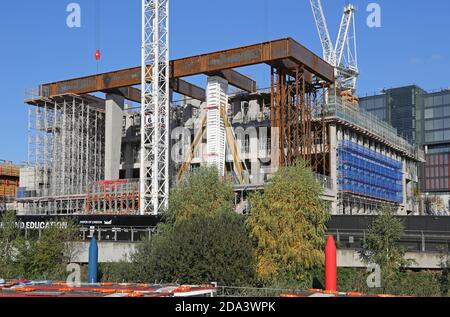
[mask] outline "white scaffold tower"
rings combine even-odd
[[[169,0],[142,0],[142,72],[141,145],[140,188],[140,215],[158,214],[168,205],[169,185],[169,143],[170,123],[169,119],[170,111],[169,62]]]
[[[217,167],[220,176],[225,176],[226,137],[224,119],[222,115],[227,113],[228,101],[228,97],[227,93],[228,89],[228,82],[224,79],[216,76],[208,78],[207,93],[207,160],[208,166]]]

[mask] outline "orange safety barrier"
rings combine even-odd
[[[309,292],[319,293],[323,293],[324,291],[321,289],[308,289]]]
[[[185,286],[180,286],[178,287],[173,291],[174,293],[189,292],[193,289],[191,288],[193,287],[189,286],[183,285]]]
[[[14,290],[17,292],[31,292],[35,291],[35,288],[33,287],[19,287]]]
[[[322,292],[323,294],[338,295],[338,292],[333,290],[326,290]]]
[[[360,297],[364,296],[364,294],[357,292],[349,292],[345,294],[349,297]]]
[[[305,296],[298,294],[293,293],[289,293],[287,294],[281,294],[280,297],[283,298],[298,298],[305,297]]]

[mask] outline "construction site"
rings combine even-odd
[[[19,186],[20,168],[19,166],[15,165],[11,162],[0,160],[0,211],[5,211],[9,205],[10,205],[16,200],[17,194],[17,190]]]
[[[215,167],[221,177],[230,177],[234,184],[236,211],[243,214],[249,211],[248,193],[262,190],[280,168],[294,164],[299,158],[307,161],[323,188],[322,198],[329,201],[332,215],[376,215],[381,205],[388,204],[394,206],[399,215],[417,215],[421,213],[418,192],[418,165],[424,162],[425,155],[421,149],[400,136],[395,128],[359,108],[357,93],[358,67],[354,5],[345,5],[336,42],[331,39],[320,0],[310,2],[323,50],[321,57],[292,38],[285,38],[170,60],[169,55],[169,0],[143,1],[142,50],[142,64],[137,67],[42,84],[27,95],[25,102],[28,107],[28,163],[20,171],[20,186],[17,197],[19,215],[159,215],[168,205],[169,191],[200,165]],[[239,69],[259,64],[265,70],[271,86],[263,87]],[[187,81],[188,76],[204,75],[207,81],[206,87],[200,87]]]

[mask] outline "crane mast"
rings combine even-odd
[[[142,25],[141,78],[142,87],[141,104],[141,110],[140,193],[140,214],[158,214],[168,205],[169,185],[169,143],[170,123],[169,119],[170,111],[169,62],[169,0],[142,0]]]
[[[325,16],[323,10],[320,0],[310,0],[311,5],[314,17],[321,42],[323,51],[323,57],[325,61],[334,66],[336,59],[334,47],[332,43]]]

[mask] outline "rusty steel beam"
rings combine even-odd
[[[223,78],[227,80],[229,83],[238,88],[248,92],[256,92],[257,90],[256,82],[248,79],[249,78],[245,76],[240,73],[230,69],[225,69],[227,70],[223,70],[207,73],[208,76],[218,76]]]
[[[141,69],[139,67],[128,69],[73,79],[41,85],[41,92],[43,96],[48,97],[64,94],[86,94],[96,92],[106,92],[119,89],[126,88],[140,84],[141,79],[140,75]],[[206,100],[206,93],[204,89],[188,82],[180,78],[173,78],[171,81],[171,88],[176,92],[188,97],[204,101]],[[251,92],[256,91],[256,82],[249,78],[233,70],[227,70],[222,72],[216,72],[215,74],[228,80],[230,84],[244,90]],[[134,90],[130,90],[130,94],[125,94],[124,97],[135,102],[140,102],[140,98],[136,95]]]
[[[120,90],[119,93],[129,100],[140,103],[141,101],[140,91],[132,86],[140,84],[140,68],[133,68],[124,70],[84,77],[47,84],[41,85],[41,92],[42,96],[49,97],[64,94],[86,94],[96,92],[108,92]],[[204,89],[180,79],[176,79],[172,81],[172,90],[186,96],[203,101],[206,100],[206,93]]]
[[[291,38],[287,38],[278,40],[206,54],[171,61],[171,78],[174,79],[201,74],[212,75],[216,74],[228,80],[231,85],[250,92],[254,91],[256,87],[255,81],[233,70],[235,68],[263,63],[292,72],[298,67],[302,67],[307,71],[328,83],[334,83],[334,70],[332,66]],[[134,86],[141,84],[140,67],[128,69],[47,84],[41,86],[43,96],[49,97],[55,95],[71,93],[76,94],[82,94]],[[192,87],[178,92],[194,98],[196,97],[188,95],[200,91],[196,88]],[[178,81],[178,90],[190,83],[185,85]]]
[[[224,70],[265,63],[278,68],[283,68],[292,71],[297,67],[303,67],[309,72],[315,75],[326,82],[330,83],[334,83],[334,68],[322,59],[291,38],[287,38],[278,40],[211,53],[175,60],[171,62],[173,74],[174,77],[184,77],[199,74],[209,73]]]
[[[171,82],[171,88],[175,91],[180,93],[183,95],[203,102],[206,101],[206,91],[198,86],[191,84],[181,79],[173,79]],[[101,92],[108,93],[114,93],[118,94],[122,96],[126,99],[137,103],[141,103],[141,90],[133,87],[124,87],[126,88],[113,89],[105,90]]]
[[[174,78],[176,79],[171,79],[170,84],[172,89],[176,92],[180,93],[180,94],[203,102],[206,101],[206,93],[205,89],[202,88],[187,82],[179,78]]]
[[[112,93],[117,94],[122,96],[127,100],[132,101],[137,103],[141,103],[141,90],[138,89],[133,87],[126,87],[124,88],[112,89],[108,89],[101,91],[104,93]]]

